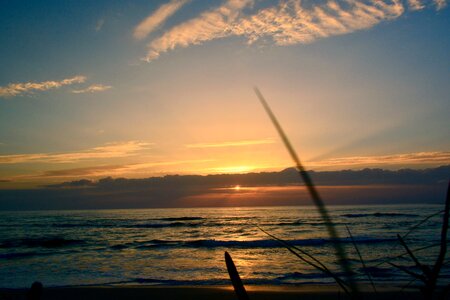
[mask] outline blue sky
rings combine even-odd
[[[228,173],[284,169],[292,164],[253,91],[253,85],[259,86],[291,138],[306,166],[318,170],[373,167],[392,168],[410,167],[419,168],[450,164],[450,128],[448,118],[450,110],[450,10],[446,1],[259,1],[241,0],[219,1],[3,1],[0,14],[0,179],[4,187],[105,176],[142,177],[175,173],[190,174]]]

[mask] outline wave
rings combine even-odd
[[[262,240],[239,241],[233,240],[228,241],[224,240],[205,239],[205,240],[172,241],[168,240],[153,240],[142,242],[136,242],[121,244],[117,244],[110,247],[111,249],[120,250],[128,248],[145,249],[164,248],[168,247],[187,248],[204,248],[208,249],[219,248],[280,248],[285,247],[277,241],[272,239]],[[286,240],[286,242],[293,246],[322,246],[331,244],[335,241],[328,239],[314,238],[316,239],[290,240]],[[376,244],[397,241],[395,238],[369,238],[362,237],[354,239],[357,244]],[[339,242],[346,243],[352,243],[351,239],[347,238],[342,238]]]
[[[50,248],[57,248],[78,245],[86,243],[82,240],[68,239],[57,237],[44,237],[42,238],[28,238],[12,240],[7,240],[0,243],[0,248],[8,248],[27,247],[31,248],[35,247]]]
[[[0,259],[17,259],[33,257],[38,256],[46,256],[54,254],[52,253],[34,252],[16,252],[14,253],[8,253],[0,254]]]
[[[158,279],[151,278],[134,278],[125,280],[103,282],[75,285],[61,285],[49,286],[55,288],[81,287],[98,286],[110,286],[119,285],[121,286],[129,284],[136,284],[160,286],[227,286],[231,283],[228,278],[218,279],[209,279],[187,280]],[[249,285],[291,285],[295,284],[297,286],[300,284],[306,286],[312,284],[316,284],[326,285],[332,282],[318,281],[308,281],[294,282],[284,281],[281,276],[280,278],[246,278],[245,283]],[[324,278],[322,274],[317,274],[311,278],[318,278],[316,279]]]
[[[361,268],[359,269],[361,273],[366,272],[370,273],[373,277],[392,277],[393,275],[394,270],[393,269],[378,267],[368,267],[364,268]]]
[[[228,278],[224,279],[193,280],[167,280],[157,279],[141,278],[137,278],[125,282],[121,282],[118,284],[128,283],[151,284],[158,285],[181,286],[227,286],[231,283]],[[244,282],[248,285],[278,285],[282,284],[284,285],[297,284],[308,285],[313,283],[316,284],[327,284],[327,282],[308,282],[304,281],[298,282],[292,282],[286,281],[281,277],[279,278],[247,278]],[[318,274],[314,274],[310,279],[320,279],[327,278],[320,273]]]
[[[290,280],[294,280],[313,279],[318,279],[329,278],[331,277],[321,272],[315,273],[308,273],[294,272],[292,273],[287,273],[283,275],[276,278],[276,279],[281,281]],[[344,275],[344,273],[342,272],[334,272],[334,274],[340,277]]]
[[[304,225],[308,223],[301,223],[300,221],[296,221],[294,222],[281,222],[273,224],[264,224],[267,225],[284,226],[295,226]]]
[[[154,219],[154,220],[171,221],[192,221],[203,220],[206,218],[200,217],[173,217],[171,218],[164,218]]]
[[[20,225],[4,223],[0,224],[0,227],[16,227],[21,226],[25,227],[54,228],[60,229],[69,228],[114,228],[139,229],[144,228],[153,229],[183,227],[189,228],[202,227],[212,228],[217,227],[222,227],[237,226],[248,227],[255,226],[258,222],[248,217],[236,217],[208,218],[193,216],[195,217],[173,217],[140,219],[122,219],[116,220],[112,219],[92,220],[66,220],[61,222],[39,223],[29,223]],[[340,215],[341,219],[337,219],[334,224],[339,225],[345,225],[345,218],[364,218],[368,217],[379,218],[384,217],[388,218],[403,217],[408,217],[412,218],[420,216],[415,214],[399,213],[385,213],[377,212],[375,213],[348,213]],[[284,220],[262,221],[261,225],[268,226],[291,227],[309,226],[316,227],[321,227],[327,224],[321,220],[313,219],[308,219],[304,220]]]
[[[141,224],[137,224],[125,226],[121,226],[123,227],[130,228],[159,228],[178,227],[196,227],[202,224],[197,223],[192,223],[178,222],[175,222],[171,223],[165,223],[167,224],[161,223],[155,223]]]
[[[87,227],[92,228],[159,228],[182,227],[196,227],[202,225],[201,223],[179,222],[172,222],[170,223],[146,223],[126,224],[100,223],[96,224],[86,223],[70,223],[52,224],[52,227],[61,228],[78,228],[82,227],[83,228]]]
[[[372,217],[416,217],[420,216],[416,214],[398,213],[363,213],[359,214],[345,214],[341,215],[342,217],[353,218]]]

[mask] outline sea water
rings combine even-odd
[[[117,284],[200,285],[228,285],[229,281],[224,260],[224,252],[229,251],[245,284],[270,285],[331,284],[333,280],[318,270],[306,264],[286,250],[284,246],[264,233],[258,227],[312,255],[338,274],[343,275],[336,263],[333,246],[323,221],[313,206],[286,207],[163,209],[65,211],[0,212],[0,288],[14,288],[29,287],[33,281],[39,280],[46,286],[106,285]],[[397,234],[404,235],[414,226],[429,215],[440,211],[444,207],[436,205],[419,205],[379,206],[332,206],[328,207],[358,280],[367,284],[369,273],[377,285],[402,286],[413,278],[389,265],[387,261],[414,269],[414,264],[408,256],[396,257],[406,252],[397,239]],[[416,252],[422,262],[432,264],[437,256],[442,218],[442,213],[430,219],[411,232],[405,239],[412,250],[431,246]],[[347,230],[347,225],[366,265],[364,269]],[[445,265],[442,280],[446,281],[450,278],[449,265]]]

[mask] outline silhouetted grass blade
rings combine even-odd
[[[409,270],[409,269],[403,266],[398,265],[393,263],[387,263],[394,267],[408,274],[417,279],[421,280],[422,282],[426,282],[426,277],[420,274],[418,274]]]
[[[397,235],[400,242],[417,267],[422,271],[422,274],[416,273],[403,266],[400,266],[393,263],[389,262],[390,265],[401,270],[414,278],[422,281],[424,285],[421,289],[425,299],[432,299],[437,286],[437,281],[440,275],[440,271],[445,264],[445,258],[447,250],[447,236],[449,224],[450,206],[450,182],[449,180],[447,191],[441,234],[441,239],[439,245],[440,247],[438,256],[432,268],[425,265],[421,264],[414,254],[409,248],[401,236]],[[447,292],[448,288],[444,287],[441,297],[444,298]]]
[[[450,204],[450,182],[449,180],[447,191],[445,206],[443,219],[443,223],[441,233],[441,243],[439,255],[436,261],[435,265],[432,272],[439,273],[440,270],[444,262],[446,253],[447,251],[447,236],[449,224]]]
[[[435,289],[440,272],[444,264],[446,254],[447,250],[447,236],[449,224],[450,206],[450,180],[448,183],[444,212],[443,221],[441,232],[440,251],[435,263],[431,271],[431,275],[429,277],[429,283],[425,289],[425,297],[431,296]],[[445,297],[445,289],[443,294]]]
[[[375,293],[377,293],[377,291],[374,283],[370,274],[371,273],[366,270],[368,270],[364,260],[355,241],[351,232],[348,226],[346,224],[346,228],[350,238],[359,258],[363,268],[364,272],[368,278],[372,286]]]
[[[249,300],[249,298],[235,265],[231,257],[228,252],[225,251],[225,260],[228,272],[233,285],[234,289],[239,300]]]
[[[431,271],[428,267],[428,266],[421,264],[414,254],[409,248],[405,242],[400,235],[397,234],[397,238],[398,238],[402,246],[403,246],[410,257],[414,262],[417,267],[422,270],[423,273],[428,276],[430,275]]]
[[[442,210],[428,216],[422,220],[417,224],[410,228],[408,232],[404,235],[401,237],[404,239],[406,239],[408,235],[412,233],[415,229],[419,228],[420,226],[426,222],[431,218],[440,214],[444,212],[444,210]]]
[[[353,273],[348,259],[339,239],[339,236],[331,219],[325,205],[320,196],[311,179],[302,164],[283,129],[258,88],[255,87],[254,90],[269,117],[281,138],[295,164],[297,169],[307,188],[309,193],[321,216],[321,217],[325,224],[329,235],[333,241],[333,245],[335,249],[336,256],[341,267],[345,274],[347,274],[348,280],[352,290],[356,295],[358,292],[358,287],[352,277]]]
[[[303,250],[297,247],[290,244],[284,240],[280,239],[264,230],[259,226],[257,226],[261,231],[272,238],[277,241],[281,244],[290,252],[304,262],[309,265],[319,270],[328,276],[332,277],[336,282],[342,289],[346,294],[351,295],[347,288],[348,284],[333,273],[321,262],[317,259]],[[308,261],[305,257],[301,256],[304,255],[315,262]],[[298,251],[299,253],[295,252]]]
[[[392,256],[382,260],[382,261],[373,265],[373,267],[377,267],[384,264],[389,263],[389,261],[399,258],[401,258],[404,256],[408,255],[408,254],[405,250],[405,252],[398,255]],[[436,243],[436,244],[429,245],[414,249],[415,250],[410,250],[414,253],[425,250],[435,247],[437,247],[441,245],[440,243]]]

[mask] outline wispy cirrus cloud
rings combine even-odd
[[[77,152],[55,153],[44,153],[22,154],[0,155],[0,164],[34,163],[38,162],[45,163],[70,163],[85,160],[125,157],[135,155],[141,151],[149,148],[153,144],[139,141],[128,141],[126,142],[110,143],[103,146],[96,147]]]
[[[100,84],[93,84],[88,87],[84,89],[74,90],[71,92],[77,94],[85,93],[89,93],[102,92],[108,90],[112,88],[112,86]]]
[[[94,29],[95,29],[96,33],[97,32],[101,31],[103,27],[105,22],[105,18],[102,18],[98,20]]]
[[[434,4],[435,4],[437,9],[439,10],[444,8],[445,6],[446,8],[447,2],[446,0],[434,0]]]
[[[204,12],[198,17],[185,22],[172,28],[164,33],[161,37],[157,38],[150,43],[148,53],[144,60],[149,61],[158,58],[160,54],[178,47],[186,47],[191,45],[200,43],[217,38],[225,37],[230,35],[229,27],[237,20],[240,15],[243,8],[253,3],[253,0],[228,0],[225,4],[211,11]]]
[[[408,4],[411,10],[420,10],[424,8],[425,6],[421,0],[408,0]]]
[[[20,179],[37,177],[40,178],[46,177],[47,178],[62,178],[85,177],[117,176],[144,173],[150,169],[157,167],[180,165],[187,164],[200,164],[215,161],[210,159],[204,159],[202,160],[181,160],[165,161],[142,163],[134,163],[115,165],[99,165],[90,167],[86,167],[46,171],[37,175],[26,175],[18,177]]]
[[[150,15],[137,26],[134,30],[133,37],[139,40],[144,38],[165,22],[166,20],[176,12],[189,1],[187,0],[173,0],[168,3],[161,5],[155,12]]]
[[[32,93],[36,91],[45,91],[79,83],[84,83],[88,77],[79,75],[71,78],[64,79],[59,81],[50,81],[36,82],[16,83],[12,83],[0,88],[0,97],[11,97],[23,94],[27,94]]]
[[[445,165],[450,164],[450,152],[445,151],[443,152],[426,152],[408,153],[377,156],[359,156],[336,158],[329,159],[318,161],[312,161],[307,163],[307,165],[324,167],[341,166],[354,166],[359,165],[363,166],[376,165],[381,165],[424,164],[433,164],[438,165],[440,164]]]
[[[306,7],[301,0],[288,0],[280,1],[274,6],[261,9],[249,14],[243,12],[244,8],[252,9],[253,0],[228,0],[218,8],[204,12],[197,17],[186,21],[169,29],[159,37],[150,42],[147,54],[144,60],[151,61],[158,58],[161,54],[179,47],[187,47],[215,39],[233,36],[244,36],[250,44],[260,40],[270,41],[279,46],[310,43],[322,38],[350,33],[360,30],[368,29],[382,22],[396,19],[407,10],[420,10],[428,6],[434,6],[439,10],[446,6],[446,0],[409,0],[405,3],[399,0],[354,0],[340,1],[332,0],[313,2]]]
[[[190,144],[184,145],[188,148],[211,148],[228,147],[232,147],[249,146],[254,145],[271,144],[276,143],[274,139],[267,138],[269,139],[251,140],[231,141],[216,143],[200,143]]]

